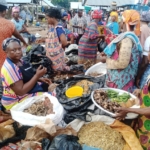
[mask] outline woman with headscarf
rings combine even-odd
[[[143,55],[141,65],[140,63],[138,74],[136,80],[136,85],[137,87],[142,89],[146,83],[147,77],[149,76],[150,72],[150,67],[148,59],[148,54],[150,51],[150,27],[149,29],[148,24],[150,21],[150,11],[144,11],[143,13],[142,11],[141,18],[141,33],[140,38],[141,44],[143,47]]]
[[[13,19],[11,20],[14,24],[16,28],[16,29],[23,37],[28,38],[30,42],[35,42],[36,38],[34,35],[30,34],[25,25],[25,21],[21,19],[20,18],[19,16],[20,8],[16,6],[17,7],[13,7],[12,10],[12,15]]]
[[[105,48],[104,53],[107,55],[106,60],[107,68],[106,83],[106,87],[116,88],[124,90],[129,92],[133,92],[133,89],[136,75],[137,75],[138,68],[142,52],[142,47],[138,38],[134,32],[134,28],[133,25],[130,25],[130,21],[133,22],[136,27],[136,23],[139,23],[140,19],[140,17],[138,16],[135,17],[138,19],[129,19],[129,16],[127,15],[128,17],[123,19],[125,22],[124,31],[131,31],[129,32],[125,32],[121,34],[116,38]],[[134,14],[139,15],[137,11],[137,13],[136,14],[133,10]],[[123,13],[126,14],[126,11]],[[128,23],[127,21],[128,19]]]
[[[139,38],[140,34],[140,14],[135,10],[125,10],[122,15],[122,18],[124,24],[125,24],[124,28],[125,27],[127,31],[134,31],[134,32]]]
[[[91,23],[89,24],[85,30],[85,31],[82,37],[79,42],[78,59],[78,64],[83,64],[87,62],[88,61],[92,62],[91,63],[91,64],[95,64],[96,63],[97,53],[97,46],[98,42],[101,37],[101,36],[98,31],[98,23],[100,19],[102,16],[101,11],[96,10],[94,11],[93,11],[92,15],[92,19],[93,19]]]
[[[107,26],[113,33],[114,34],[116,35],[119,34],[119,25],[117,21],[118,19],[118,13],[117,12],[113,12],[110,14],[111,20],[112,21],[108,23]]]
[[[22,37],[15,28],[15,27],[11,21],[5,19],[6,12],[7,8],[7,5],[6,0],[1,0],[0,3],[0,71],[1,69],[1,68],[6,58],[6,54],[5,53],[2,49],[2,44],[3,40],[12,36],[12,35],[21,40],[21,42],[25,45],[23,46],[27,47],[27,45],[23,38]],[[1,78],[0,79],[0,98],[1,100],[3,90]],[[2,110],[1,103],[0,101],[0,110]]]
[[[46,92],[48,91],[48,87],[50,83],[50,79],[42,78],[43,76],[47,71],[47,69],[41,66],[37,69],[36,73],[35,74],[29,64],[24,64],[21,60],[22,55],[21,44],[19,40],[15,38],[7,38],[3,43],[3,49],[7,56],[7,57],[2,67],[1,72],[2,84],[4,89],[3,91],[3,95],[1,101],[2,101],[2,105],[7,109],[5,110],[9,110],[15,105],[21,101],[25,100],[27,98],[43,94],[41,93]]]

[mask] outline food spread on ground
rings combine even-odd
[[[53,105],[48,97],[47,98],[46,96],[44,101],[37,102],[33,104],[28,108],[24,110],[24,112],[29,113],[33,115],[40,116],[45,116],[50,114],[54,114],[56,112],[53,112]]]
[[[122,136],[119,132],[114,130],[110,127],[101,122],[91,122],[93,123],[86,124],[82,127],[78,133],[79,141],[80,144],[85,144],[89,146],[99,148],[103,150],[123,150],[125,143],[125,142]]]
[[[116,112],[116,108],[123,107],[133,107],[131,106],[135,105],[135,99],[131,98],[130,94],[125,93],[121,94],[120,94],[117,92],[113,90],[109,90],[105,91],[101,89],[97,90],[94,93],[94,99],[97,103],[99,105],[105,109],[106,110],[110,112],[114,113]]]
[[[92,72],[87,75],[94,77],[105,75],[103,73],[93,72]]]
[[[73,86],[79,86],[83,88],[83,94],[90,94],[90,92],[89,87],[94,84],[93,82],[86,80],[82,80],[78,82]]]

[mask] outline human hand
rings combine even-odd
[[[46,74],[47,70],[48,69],[44,67],[42,68],[41,64],[36,71],[36,76],[39,78]]]
[[[135,85],[139,90],[140,88],[140,79],[138,78],[137,77],[135,81]]]
[[[114,109],[117,110],[116,117],[117,120],[124,120],[127,114],[128,113],[127,108],[121,107],[119,108]]]
[[[47,78],[40,78],[39,81],[42,82],[43,82],[49,85],[51,84],[51,80]]]
[[[142,89],[136,89],[135,91],[134,89],[133,95],[134,95],[139,98],[140,98],[141,90]]]

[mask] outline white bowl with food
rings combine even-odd
[[[106,63],[100,63],[102,62],[98,63],[89,68],[85,73],[85,75],[91,76],[94,77],[98,77],[105,76],[107,72],[106,65]]]
[[[115,111],[114,111],[116,107],[121,107],[136,108],[140,108],[140,103],[138,98],[132,94],[126,91],[118,89],[110,88],[103,88],[96,90],[92,92],[91,96],[92,100],[95,105],[96,106],[102,111],[108,115],[112,117],[114,117],[116,116]],[[138,114],[132,113],[128,113],[126,117],[126,119],[134,119],[138,117]],[[114,91],[114,93],[112,93],[112,97],[114,96],[114,98],[111,98],[108,95],[110,91]],[[124,100],[124,96],[122,95],[130,96]],[[115,94],[116,91],[116,96]]]

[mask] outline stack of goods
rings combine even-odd
[[[97,90],[94,93],[94,99],[97,103],[99,105],[104,108],[104,109],[109,111],[113,113],[117,112],[116,111],[116,108],[121,107],[133,107],[131,106],[135,105],[135,99],[131,98],[131,96],[130,95],[126,93],[120,94],[117,92],[113,90],[109,90],[105,91],[101,89]]]
[[[84,144],[89,145],[87,146],[98,148],[104,150],[123,150],[125,143],[125,142],[121,134],[118,132],[114,130],[110,127],[101,122],[91,122],[93,123],[86,124],[82,127],[78,133],[79,141],[79,143],[83,145]]]
[[[94,84],[93,82],[86,80],[82,80],[78,82],[73,86],[79,86],[83,88],[83,94],[90,94],[90,92],[89,87]]]
[[[45,116],[51,114],[55,114],[55,112],[53,112],[53,105],[48,97],[47,98],[46,96],[44,101],[37,102],[33,104],[27,109],[24,110],[24,112],[29,113],[33,115],[40,116]]]

